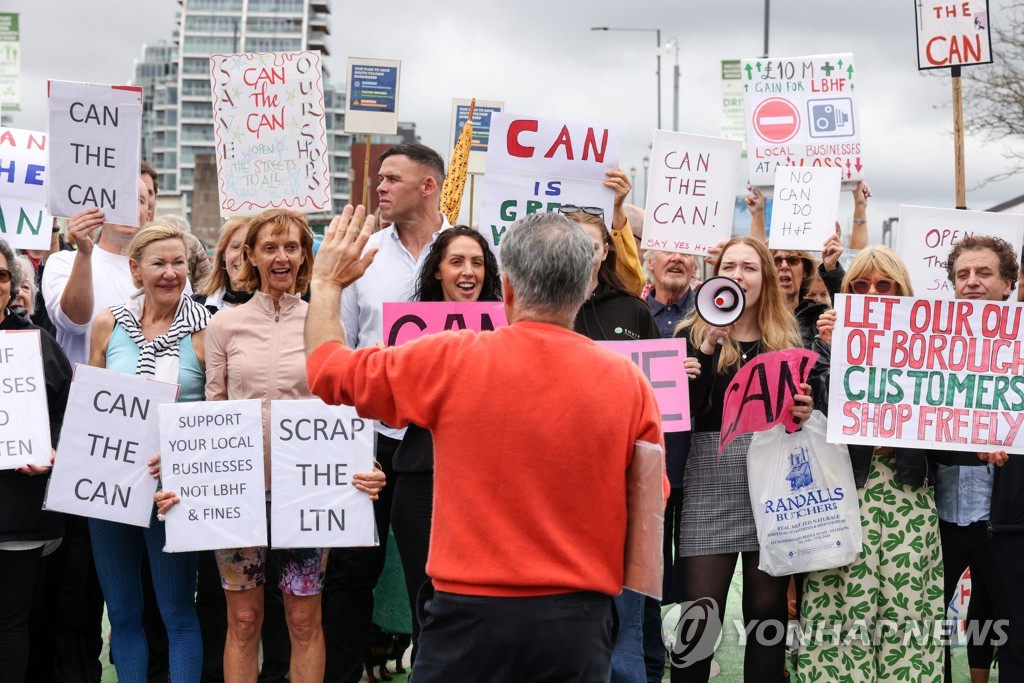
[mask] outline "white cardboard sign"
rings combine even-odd
[[[955,2],[916,2],[915,8],[919,70],[946,68],[954,66],[987,64],[993,61],[987,0],[959,0]]]
[[[141,155],[142,88],[134,86],[116,86],[55,81],[49,81],[49,156],[47,184],[48,208],[54,216],[71,217],[85,208],[97,207],[104,211],[106,222],[130,226],[139,226],[139,170]]]
[[[841,173],[838,168],[816,167],[779,167],[776,171],[769,245],[770,249],[821,251],[825,242],[834,234],[841,189]]]
[[[271,402],[272,478],[274,489],[271,504],[271,537],[274,548],[352,547],[378,545],[372,500],[368,496],[351,485],[352,474],[373,471],[374,450],[372,422],[360,418],[353,407],[345,406],[329,406],[317,399],[275,401]]]
[[[163,488],[177,493],[181,502],[170,509],[166,516],[166,552],[175,552],[261,546],[267,546],[263,439],[261,401],[257,399],[184,403],[160,406],[161,473]]]
[[[29,464],[45,466],[50,465],[51,443],[46,387],[42,363],[40,334],[38,330],[0,331],[0,470],[17,468]]]
[[[178,392],[178,385],[79,364],[75,368],[57,454],[48,487],[44,509],[145,527],[149,527],[158,482],[149,474],[148,461],[159,452],[159,429],[157,405],[175,402]]]
[[[486,159],[489,143],[491,116],[504,110],[504,101],[494,101],[476,100],[472,121],[473,125],[471,149],[468,164],[468,174],[483,174],[485,170]],[[467,120],[472,100],[455,98],[453,100],[449,148],[449,152],[454,151],[459,136]]]
[[[701,255],[706,254],[708,248],[728,239],[731,235],[742,144],[734,140],[657,130],[654,137],[646,202],[646,217],[641,248]]]
[[[398,102],[401,73],[401,61],[391,60],[349,57],[346,68],[348,88],[346,101],[345,132],[386,135],[393,135],[397,134],[398,114]]]
[[[946,265],[950,251],[957,242],[969,235],[990,236],[1002,238],[1011,244],[1017,254],[1021,253],[1024,242],[1024,215],[902,205],[900,211],[895,251],[900,255],[908,269],[915,296],[921,298],[954,299],[954,288],[948,279]]]
[[[22,249],[48,249],[51,241],[52,218],[45,205],[46,197],[47,134],[40,132],[0,127],[0,237],[12,247]]]

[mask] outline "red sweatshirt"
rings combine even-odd
[[[392,349],[366,348],[354,351],[338,343],[324,344],[307,359],[308,388],[327,403],[355,405],[361,415],[401,427],[410,422],[432,429],[435,449],[435,490],[432,531],[427,571],[439,591],[486,596],[528,596],[587,590],[613,595],[622,590],[626,520],[626,472],[637,440],[661,444],[660,412],[650,385],[636,366],[572,331],[545,323],[521,322],[494,332],[436,334]]]

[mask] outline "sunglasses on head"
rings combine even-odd
[[[563,204],[558,209],[559,213],[564,215],[578,212],[582,212],[590,215],[599,217],[603,219],[604,215],[604,210],[600,207],[586,207],[569,204]]]
[[[802,262],[802,258],[796,255],[790,255],[786,256],[774,256],[774,263],[777,269],[784,263],[788,264],[791,268],[794,268]]]
[[[6,269],[0,269],[0,283],[6,283],[10,282],[12,275],[11,271]]]
[[[895,283],[892,279],[881,278],[876,280],[861,279],[853,280],[850,284],[854,293],[862,295],[868,293],[871,287],[874,283],[874,288],[877,293],[883,295],[891,293],[895,287]]]

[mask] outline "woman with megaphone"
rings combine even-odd
[[[738,557],[742,558],[744,622],[748,631],[764,621],[783,631],[774,635],[771,628],[758,628],[759,636],[748,638],[745,651],[744,680],[761,682],[782,681],[785,673],[785,637],[789,577],[773,577],[759,569],[759,545],[749,496],[746,463],[750,434],[736,437],[719,456],[719,445],[726,389],[737,372],[758,354],[802,347],[801,335],[778,282],[771,254],[762,241],[749,237],[733,238],[724,245],[714,266],[714,277],[703,284],[697,296],[698,315],[683,322],[675,334],[687,337],[689,353],[700,362],[701,373],[690,381],[690,404],[693,415],[691,448],[685,472],[678,552],[684,567],[684,604],[712,599],[720,617],[725,614],[725,605]],[[705,658],[672,670],[672,681],[707,681],[712,660],[710,651]],[[809,384],[801,384],[792,411],[799,422],[809,418],[812,409]],[[685,634],[691,642],[700,643],[705,629],[718,626],[704,622]]]

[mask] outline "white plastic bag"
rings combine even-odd
[[[856,559],[862,549],[862,534],[856,486],[847,447],[826,442],[826,417],[815,410],[800,431],[788,435],[782,425],[754,434],[748,451],[747,464],[750,495],[760,547],[759,569],[773,576],[781,576],[848,565]]]

